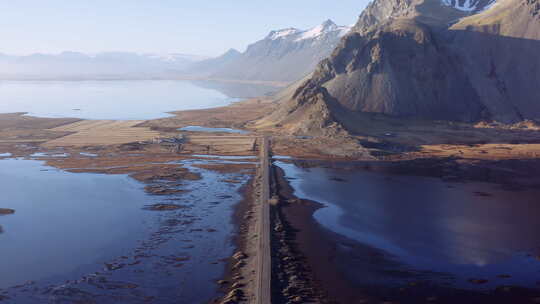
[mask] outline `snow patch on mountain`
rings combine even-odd
[[[333,32],[339,32],[338,36],[342,37],[349,32],[351,28],[346,26],[339,26],[330,20],[328,20],[323,23],[313,28],[303,32],[297,40],[298,41],[308,39],[316,39],[328,33]]]
[[[351,27],[347,26],[340,26],[336,25],[333,21],[328,20],[317,26],[307,30],[301,30],[294,28],[289,28],[276,31],[272,31],[267,38],[271,40],[288,39],[298,42],[304,40],[312,39],[316,40],[328,34],[333,33],[337,33],[337,36],[341,37],[345,35],[350,31]]]
[[[269,34],[268,39],[273,40],[277,40],[281,38],[285,38],[287,37],[298,33],[302,31],[301,30],[294,28],[288,28],[286,29],[279,30],[277,31],[273,31]]]
[[[478,0],[441,0],[443,5],[455,8],[455,9],[466,12],[478,12],[486,10],[493,6],[496,2],[496,0],[489,0],[486,4],[482,3],[484,1]]]

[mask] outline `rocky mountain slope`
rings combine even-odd
[[[288,82],[298,80],[312,71],[320,60],[329,56],[338,44],[341,38],[349,31],[349,27],[338,26],[331,19],[309,30],[301,30],[294,28],[289,28],[270,32],[265,38],[250,45],[243,54],[236,51],[230,51],[220,57],[202,62],[191,67],[189,73],[206,77],[220,79],[246,80],[255,81],[273,81]]]
[[[259,122],[260,126],[279,125],[294,133],[336,132],[342,129],[353,130],[358,118],[354,114],[362,112],[379,113],[400,117],[409,117],[432,120],[476,121],[483,120],[495,120],[507,123],[540,117],[540,30],[540,0],[441,0],[375,0],[366,8],[351,32],[340,43],[329,58],[322,61],[310,77],[279,95],[280,106],[276,112]]]

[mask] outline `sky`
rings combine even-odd
[[[208,56],[216,56],[231,48],[243,51],[249,43],[262,39],[272,30],[290,27],[305,29],[312,27],[330,18],[339,25],[352,25],[370,0],[175,0],[6,0],[0,0],[0,53],[15,55],[25,55],[33,53],[59,53],[63,51],[78,51],[86,53],[95,53],[109,51],[127,51],[141,53],[181,53]]]

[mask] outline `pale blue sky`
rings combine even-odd
[[[309,28],[318,24],[327,19],[331,19],[341,26],[353,24],[369,0],[175,0],[0,0],[0,53],[12,54],[47,53],[57,53],[67,50],[91,53],[106,51],[125,51],[163,53],[185,53],[212,56],[220,54],[232,47],[242,50],[250,43],[262,38],[271,30],[287,27]]]

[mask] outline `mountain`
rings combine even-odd
[[[203,77],[208,77],[212,75],[217,71],[222,70],[240,57],[243,54],[235,49],[231,49],[219,57],[207,59],[199,62],[192,65],[188,68],[188,74]]]
[[[91,55],[75,52],[64,52],[59,54],[34,54],[26,56],[18,56],[0,55],[0,79],[83,79],[136,78],[157,78],[168,77],[196,62],[207,58],[183,54],[167,54],[163,55],[153,54],[140,54],[125,52],[110,52]]]
[[[540,0],[500,0],[496,2],[484,0],[374,0],[364,11],[350,33],[340,43],[329,58],[322,60],[313,73],[301,82],[278,95],[279,106],[276,112],[259,122],[260,126],[276,125],[285,128],[290,132],[303,133],[321,132],[331,134],[344,130],[354,130],[360,119],[358,113],[380,113],[397,117],[410,117],[431,120],[446,120],[472,122],[482,120],[494,120],[507,123],[540,118],[540,56]]]
[[[332,51],[338,44],[340,40],[351,28],[337,25],[332,21],[328,20],[310,30],[302,30],[294,28],[289,28],[270,32],[265,38],[248,46],[244,53],[229,52],[218,58],[201,62],[191,67],[190,72],[211,78],[237,80],[290,82],[300,79],[313,70],[320,60],[330,55]],[[208,66],[214,66],[214,69],[207,69]]]

